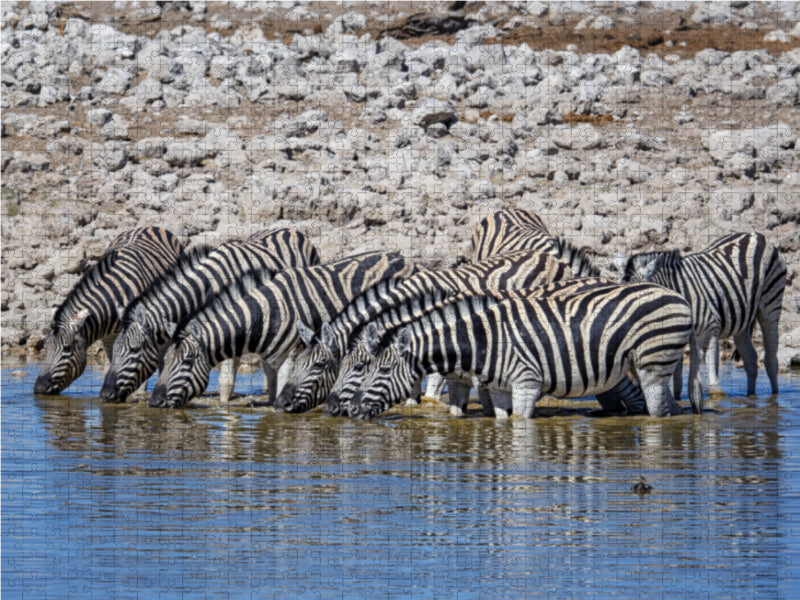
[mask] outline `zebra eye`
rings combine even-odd
[[[393,370],[392,369],[391,365],[383,365],[379,368],[379,372],[385,374],[389,373]]]
[[[66,353],[71,353],[73,349],[72,345],[67,345],[63,347],[63,351]]]
[[[362,371],[364,370],[364,366],[365,366],[363,362],[358,362],[353,366],[353,370]]]

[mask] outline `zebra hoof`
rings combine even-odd
[[[710,390],[709,392],[709,396],[711,400],[719,400],[724,399],[728,397],[727,393],[721,390]]]
[[[455,405],[450,405],[449,409],[450,415],[454,416],[455,417],[463,417],[465,414],[464,410],[459,406]]]
[[[511,416],[508,410],[496,407],[495,406],[494,411],[495,418],[500,419],[507,419]]]

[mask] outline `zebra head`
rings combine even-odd
[[[398,333],[393,343],[376,358],[370,367],[361,389],[354,395],[349,407],[349,416],[361,419],[372,418],[396,404],[411,393],[416,382],[422,374],[413,357],[411,350],[411,330],[405,326]]]
[[[334,381],[339,361],[339,354],[334,339],[333,329],[329,323],[323,323],[321,330],[321,339],[316,339],[312,331],[301,322],[297,322],[300,337],[306,347],[295,362],[295,370],[279,394],[276,403],[276,408],[285,412],[295,413],[308,411],[323,402]]]
[[[349,412],[350,403],[361,387],[368,368],[374,360],[375,356],[368,347],[368,342],[362,339],[355,346],[342,360],[338,376],[332,385],[331,390],[326,400],[324,412],[332,416],[343,416]],[[372,330],[377,337],[377,327],[371,322],[365,330],[365,335],[370,337]]]
[[[91,313],[84,307],[63,324],[54,324],[44,342],[44,361],[34,386],[34,394],[57,394],[68,386],[81,375],[86,365],[87,339],[83,331],[83,327]]]
[[[157,369],[159,357],[159,332],[149,320],[143,307],[137,305],[129,319],[123,320],[122,330],[114,342],[110,369],[106,375],[99,397],[106,402],[123,402]],[[164,322],[163,329],[167,335],[174,331],[175,325]]]
[[[201,338],[202,334],[200,326],[193,320],[186,328],[186,333],[169,347],[164,356],[164,363],[152,395],[148,402],[148,406],[159,407],[180,408],[184,406],[192,399],[204,391],[207,387],[212,366]]]

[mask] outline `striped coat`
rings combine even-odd
[[[277,407],[286,412],[302,412],[316,407],[326,399],[338,372],[341,360],[349,351],[365,325],[378,318],[405,319],[413,310],[412,306],[416,300],[423,304],[432,297],[442,301],[451,295],[467,291],[483,291],[493,289],[524,289],[571,277],[571,269],[550,254],[527,250],[507,254],[484,261],[436,271],[423,271],[405,280],[387,280],[366,291],[347,306],[332,323],[324,323],[317,339],[311,331],[303,333],[308,345],[295,363],[295,371],[279,395]],[[339,408],[336,399],[332,397],[325,407],[332,414],[338,414]]]
[[[266,361],[275,363],[297,353],[299,349],[298,321],[315,330],[325,321],[331,320],[354,298],[383,279],[411,276],[414,268],[398,254],[374,252],[338,260],[318,266],[293,269],[281,272],[268,282],[248,277],[225,290],[180,325],[165,356],[165,363],[150,401],[151,405],[181,407],[205,389],[211,368],[223,360],[249,353],[259,354]]]
[[[644,253],[633,256],[627,261],[622,276],[623,281],[648,281],[662,285],[681,294],[691,306],[699,346],[707,361],[709,390],[713,393],[721,392],[718,373],[720,340],[733,336],[736,347],[743,359],[748,382],[747,393],[754,394],[758,367],[756,353],[752,341],[752,331],[756,321],[760,324],[764,340],[766,370],[774,393],[778,393],[777,362],[778,328],[786,276],[786,266],[777,249],[760,233],[729,235],[718,240],[701,252],[682,257],[678,251]],[[676,370],[674,390],[681,390],[681,366]]]
[[[422,375],[435,371],[473,373],[486,383],[511,391],[514,414],[531,417],[536,401],[544,394],[567,398],[581,397],[609,390],[631,371],[641,384],[651,416],[671,415],[679,411],[669,390],[669,381],[687,342],[693,350],[691,398],[694,410],[702,411],[702,398],[697,381],[697,354],[693,339],[691,312],[687,302],[677,294],[654,284],[614,285],[599,283],[586,289],[570,290],[570,281],[543,287],[531,294],[506,293],[459,298],[433,310],[409,324],[389,330],[374,345],[374,350],[387,346],[373,364],[360,391],[351,402],[350,416],[372,417],[396,403]]]
[[[121,321],[121,331],[114,344],[112,364],[100,393],[101,400],[122,402],[154,373],[178,322],[191,315],[211,297],[248,274],[258,271],[267,276],[288,268],[319,264],[318,252],[303,233],[288,228],[274,231],[259,232],[242,242],[230,242],[213,249],[205,246],[193,248],[185,253],[174,267],[156,280],[124,311]],[[223,372],[220,383],[222,400],[230,399],[235,379],[236,363],[230,363]],[[266,366],[267,385],[273,395],[275,384],[271,366]]]
[[[45,358],[33,390],[38,394],[58,394],[81,375],[86,365],[86,352],[89,345],[101,338],[108,358],[112,358],[112,344],[118,332],[119,307],[128,305],[157,277],[176,263],[183,250],[183,243],[168,230],[157,227],[146,227],[127,231],[116,237],[99,261],[87,271],[54,314],[49,334],[44,343]]]

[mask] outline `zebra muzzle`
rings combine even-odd
[[[38,377],[34,385],[34,393],[44,395],[54,395],[59,394],[61,390],[59,386],[53,382],[50,374],[46,374]]]

